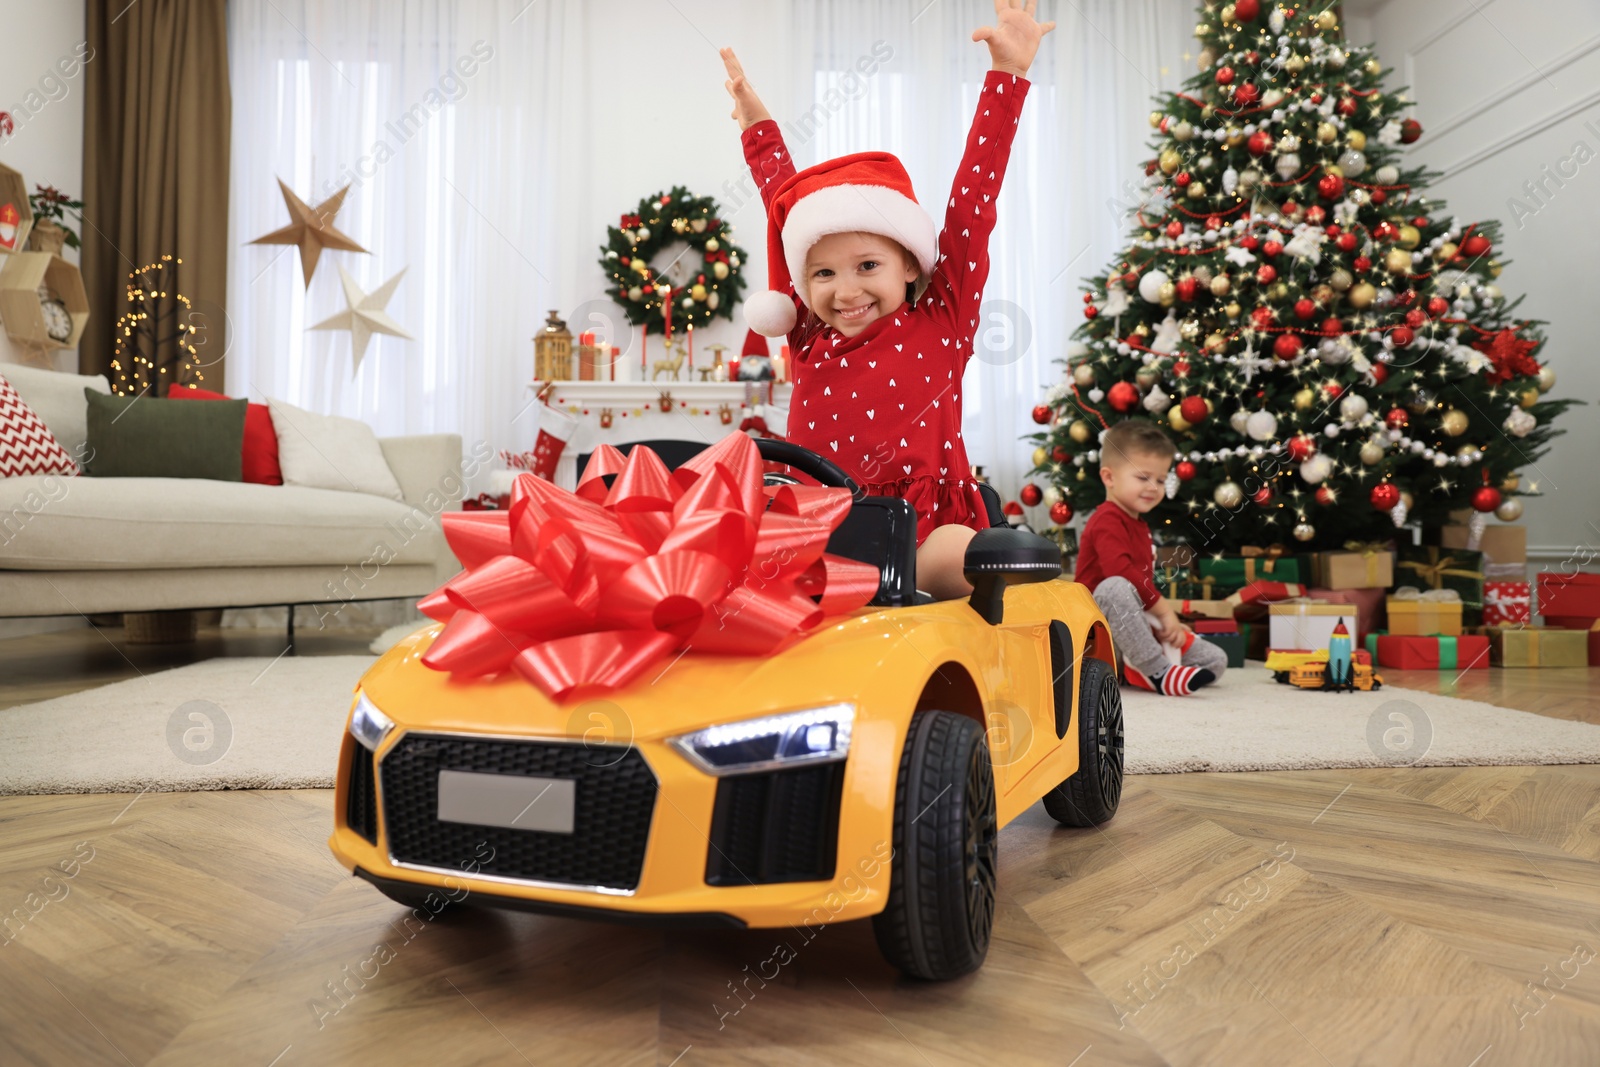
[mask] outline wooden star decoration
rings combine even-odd
[[[349,189],[348,185],[315,207],[310,207],[297,197],[282,180],[277,180],[293,223],[249,243],[263,244],[298,245],[305,287],[309,287],[321,253],[324,248],[364,253],[368,251],[332,225]]]
[[[345,310],[311,327],[310,330],[350,330],[352,337],[352,379],[356,375],[367,345],[375,332],[407,339],[413,339],[384,309],[405,272],[404,268],[371,293],[364,293],[356,282],[340,265],[339,270],[348,306]]]

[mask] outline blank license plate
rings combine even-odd
[[[442,821],[568,834],[573,833],[576,784],[575,780],[441,770],[438,779],[438,819]]]

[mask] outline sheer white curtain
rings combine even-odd
[[[1072,332],[1082,321],[1079,279],[1103,270],[1128,237],[1119,202],[1130,203],[1125,184],[1140,177],[1153,94],[1177,87],[1193,69],[1193,4],[1185,0],[1044,0],[1036,17],[1057,20],[1030,72],[1031,88],[998,206],[999,222],[990,247],[992,270],[985,292],[985,312],[963,389],[965,439],[972,462],[982,465],[1003,495],[1013,499],[1032,460],[1020,436],[1036,428],[1028,414],[1062,373],[1058,365]],[[848,152],[878,149],[894,152],[905,162],[920,200],[939,223],[989,61],[987,46],[970,40],[974,28],[994,23],[993,0],[810,0],[792,5],[791,99],[816,103],[815,135],[789,140],[800,168]],[[861,77],[858,61],[882,55],[886,46],[894,55]]]

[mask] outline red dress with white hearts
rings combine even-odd
[[[785,437],[830,459],[875,495],[904,497],[918,513],[918,546],[937,525],[960,524],[982,530],[989,522],[962,443],[960,389],[979,318],[980,301],[990,264],[986,245],[997,221],[996,202],[1029,81],[992,70],[987,75],[947,206],[934,275],[920,299],[876,320],[852,338],[819,321],[796,297],[779,249],[772,250],[781,290],[795,299],[798,323],[788,336],[794,385]],[[776,121],[766,120],[742,132],[744,153],[768,208],[781,185],[796,172]]]

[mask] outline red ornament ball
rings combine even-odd
[[[1188,187],[1192,179],[1188,172],[1184,171],[1176,174],[1174,178],[1175,184],[1182,188]]]
[[[1327,506],[1336,502],[1336,496],[1332,489],[1325,486],[1319,486],[1314,494],[1314,498],[1319,505]]]
[[[1072,506],[1063,500],[1050,505],[1049,514],[1051,522],[1057,525],[1064,525],[1071,520],[1073,513]]]
[[[1070,452],[1064,446],[1056,445],[1051,449],[1051,458],[1056,462],[1067,462],[1070,458]]]
[[[1488,253],[1491,247],[1491,241],[1479,234],[1473,234],[1464,240],[1460,246],[1460,252],[1470,258],[1478,258]]]
[[[1370,191],[1369,196],[1371,203],[1376,204],[1381,204],[1385,202],[1387,198],[1387,194],[1385,190],[1381,188],[1375,188]]]
[[[1381,221],[1372,228],[1371,233],[1376,240],[1389,241],[1396,239],[1398,233],[1397,229],[1389,220],[1385,219]]]
[[[1280,254],[1283,250],[1283,245],[1278,241],[1269,239],[1262,244],[1262,251],[1265,256],[1269,258],[1273,258]]]
[[[1352,264],[1353,268],[1360,273],[1364,273],[1370,269],[1372,264],[1369,257],[1364,255],[1356,257]]]
[[[1326,334],[1340,334],[1343,330],[1343,323],[1339,318],[1330,316],[1323,321],[1321,328],[1322,332]]]
[[[1381,385],[1385,383],[1389,375],[1388,367],[1382,363],[1373,363],[1369,372],[1373,377],[1376,384]]]
[[[1198,425],[1208,417],[1210,411],[1204,399],[1198,396],[1188,396],[1183,399],[1179,406],[1180,413],[1184,419],[1192,425]]]
[[[1259,130],[1249,136],[1247,143],[1248,151],[1255,156],[1263,156],[1272,150],[1274,143],[1272,136],[1266,130]]]
[[[1400,139],[1403,144],[1410,144],[1419,139],[1423,132],[1421,124],[1416,119],[1407,119],[1402,122]]]
[[[1233,82],[1235,75],[1233,68],[1228,66],[1222,66],[1217,69],[1214,76],[1216,83],[1220,85],[1228,85]]]
[[[1222,221],[1220,216],[1214,214],[1207,217],[1205,221],[1205,226],[1208,231],[1215,231],[1220,229],[1222,225]]]
[[[1275,321],[1275,315],[1271,308],[1261,304],[1251,311],[1252,323],[1259,329],[1264,329],[1273,325]]]
[[[1404,317],[1406,325],[1414,329],[1423,325],[1427,318],[1427,314],[1424,310],[1417,308],[1413,308],[1408,310]]]
[[[1036,484],[1028,483],[1021,488],[1019,495],[1023,504],[1030,507],[1038,505],[1042,500],[1042,491]]]
[[[1175,377],[1182,379],[1188,377],[1191,369],[1189,362],[1185,359],[1180,358],[1175,360],[1172,366],[1172,370]]]
[[[1371,491],[1369,497],[1370,502],[1375,509],[1386,512],[1390,511],[1401,502],[1401,492],[1393,483],[1385,482],[1374,486]]]
[[[1179,299],[1185,302],[1192,302],[1198,293],[1199,283],[1195,277],[1189,276],[1178,280],[1175,285],[1176,294]]]
[[[1300,336],[1291,332],[1287,332],[1278,335],[1274,342],[1274,353],[1280,360],[1292,360],[1301,354],[1303,346]]]
[[[1316,453],[1316,442],[1310,437],[1304,433],[1296,435],[1289,440],[1286,447],[1291,458],[1298,462],[1303,462]]]
[[[1477,512],[1487,513],[1495,511],[1502,502],[1502,495],[1499,490],[1491,486],[1483,486],[1475,491],[1471,499],[1472,506]]]
[[[1167,226],[1165,232],[1168,237],[1175,239],[1181,236],[1183,232],[1183,227],[1181,223],[1177,221],[1172,221]]]
[[[1345,184],[1343,178],[1337,175],[1324,175],[1318,182],[1318,193],[1325,200],[1334,200],[1343,195]]]
[[[1050,423],[1053,412],[1051,407],[1047,405],[1042,404],[1034,407],[1031,414],[1034,421],[1040,425]]]
[[[1427,312],[1430,317],[1434,318],[1438,318],[1448,313],[1450,306],[1449,301],[1442,297],[1437,296],[1430,298],[1427,304]]]
[[[1405,429],[1409,424],[1409,414],[1403,407],[1396,407],[1389,410],[1384,418],[1385,423],[1389,428],[1398,430]]]
[[[1253,21],[1259,16],[1260,10],[1259,0],[1236,0],[1234,7],[1234,18],[1241,23],[1247,23]]]
[[[1326,213],[1322,207],[1318,205],[1313,205],[1306,210],[1306,222],[1312,225],[1319,225],[1323,223],[1326,217]]]
[[[1259,284],[1264,285],[1268,285],[1277,279],[1277,270],[1271,263],[1263,263],[1257,269],[1256,274],[1256,278]]]
[[[1335,242],[1337,247],[1342,251],[1347,252],[1353,252],[1359,243],[1356,234],[1349,232],[1345,232],[1338,235]]]
[[[1245,82],[1235,87],[1233,93],[1233,101],[1236,106],[1242,108],[1253,106],[1260,99],[1260,91],[1253,83]]]
[[[1303,298],[1297,300],[1294,306],[1294,313],[1299,319],[1308,320],[1315,314],[1317,309],[1314,301],[1309,298]]]
[[[1359,106],[1357,101],[1352,97],[1347,96],[1340,99],[1336,106],[1337,111],[1344,116],[1350,116],[1355,114]]]
[[[1260,239],[1253,234],[1247,234],[1236,243],[1248,251],[1253,251],[1260,245]]]
[[[1117,382],[1111,386],[1107,394],[1110,404],[1114,410],[1123,413],[1131,411],[1138,405],[1140,398],[1138,390],[1131,382]]]
[[[1083,313],[1086,320],[1094,320],[1099,314],[1098,308],[1091,304],[1084,307]]]
[[[1178,478],[1182,482],[1186,482],[1191,480],[1197,475],[1197,469],[1194,463],[1190,461],[1185,460],[1180,462],[1176,465],[1175,472]]]
[[[1390,333],[1391,341],[1396,348],[1404,348],[1409,346],[1414,339],[1414,332],[1410,327],[1401,325],[1394,328]]]
[[[1264,486],[1253,494],[1251,499],[1259,506],[1266,507],[1272,503],[1274,496],[1272,489],[1268,486]]]

